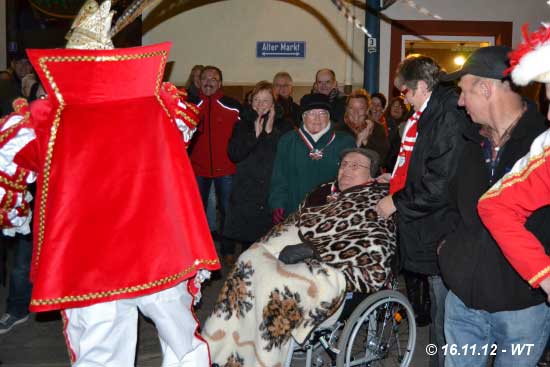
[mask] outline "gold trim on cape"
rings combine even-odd
[[[39,225],[36,254],[34,264],[38,267],[45,233],[46,204],[48,196],[50,174],[52,161],[57,133],[60,124],[61,114],[65,106],[64,98],[47,65],[49,63],[72,62],[114,62],[148,58],[153,57],[162,56],[158,71],[154,94],[164,111],[170,116],[168,111],[161,99],[159,92],[162,80],[164,67],[166,63],[167,55],[166,50],[152,52],[109,56],[105,55],[101,56],[86,56],[82,55],[68,56],[43,56],[38,59],[39,65],[54,92],[59,105],[56,111],[54,120],[50,132],[45,162],[43,172],[43,181],[38,214]]]
[[[216,259],[210,260],[201,259],[203,260],[196,260],[193,264],[182,271],[173,275],[154,281],[148,283],[112,290],[90,293],[82,295],[67,296],[58,298],[48,299],[32,299],[30,303],[31,306],[37,306],[57,305],[72,302],[81,302],[99,299],[117,295],[141,291],[164,285],[185,277],[187,275],[193,271],[198,270],[198,265],[202,264],[209,265],[214,265],[220,262]]]

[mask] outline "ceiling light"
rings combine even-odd
[[[460,66],[461,66],[465,63],[465,59],[464,56],[460,55],[454,58],[454,61],[455,65]]]

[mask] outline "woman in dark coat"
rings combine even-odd
[[[272,227],[272,216],[267,204],[271,175],[278,141],[282,134],[292,129],[292,125],[283,119],[282,112],[279,106],[275,104],[272,84],[266,81],[262,81],[257,84],[252,92],[251,99],[251,106],[242,110],[241,119],[235,126],[228,145],[228,156],[237,166],[237,171],[234,178],[233,187],[224,229],[224,236],[241,242],[244,249],[261,237]]]
[[[389,148],[386,160],[382,164],[386,167],[388,172],[392,172],[396,162],[401,143],[401,138],[402,132],[408,117],[409,117],[409,111],[402,97],[398,96],[393,98],[387,108],[384,115],[387,123]]]

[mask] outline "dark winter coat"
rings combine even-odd
[[[282,118],[286,123],[291,124],[294,128],[299,128],[300,126],[301,119],[300,106],[293,101],[292,96],[286,99],[279,97],[277,100],[277,104],[282,108],[283,114]]]
[[[292,129],[292,125],[283,119],[282,110],[277,108],[277,114],[272,131],[269,135],[264,131],[256,138],[254,123],[258,115],[253,109],[247,108],[242,112],[240,121],[235,125],[228,145],[227,152],[231,161],[237,165],[237,171],[233,179],[233,187],[227,212],[224,230],[224,236],[230,238],[247,242],[254,242],[268,231],[272,226],[271,212],[268,207],[267,202],[270,190],[270,183],[277,146],[280,137],[286,132]],[[264,129],[267,119],[267,114],[264,118]]]
[[[323,150],[323,158],[319,160],[313,160],[309,155],[310,151],[297,131],[291,131],[282,136],[279,142],[272,175],[269,199],[269,205],[272,210],[279,208],[283,209],[286,217],[298,209],[299,205],[309,192],[317,186],[335,178],[337,174],[340,154],[344,149],[355,147],[355,142],[352,136],[341,131],[335,131],[331,128],[316,142],[306,133],[302,125],[301,129],[314,148]],[[334,131],[335,137],[331,144],[329,144]]]
[[[517,310],[533,306],[544,302],[545,298],[540,289],[532,289],[519,275],[505,258],[494,239],[483,225],[478,215],[477,204],[480,197],[498,180],[511,169],[515,162],[529,151],[530,146],[535,137],[545,130],[545,120],[536,110],[535,105],[530,105],[514,129],[509,141],[501,148],[501,155],[491,181],[490,170],[486,164],[482,145],[487,143],[479,133],[479,127],[474,125],[465,132],[466,145],[458,161],[458,173],[451,182],[450,193],[453,210],[458,217],[456,229],[448,235],[439,252],[439,261],[442,275],[447,285],[468,307],[493,312]],[[527,221],[527,228],[531,230],[543,244],[549,244],[548,224],[550,220],[550,211],[549,207],[536,211]]]
[[[462,110],[457,107],[458,96],[454,89],[437,85],[432,92],[430,99],[418,122],[418,134],[410,160],[405,187],[401,190],[393,194],[393,201],[397,209],[398,234],[401,265],[406,270],[424,274],[439,274],[436,251],[437,244],[449,233],[453,230],[456,222],[456,214],[449,210],[449,183],[455,172],[457,159],[463,147],[462,131],[471,123]]]
[[[399,130],[400,123],[405,125],[406,121],[396,120],[390,116],[386,116],[386,120],[388,129],[388,144],[389,142],[388,152],[385,159],[382,163],[387,172],[392,172],[395,165],[400,148],[401,144],[401,136]]]

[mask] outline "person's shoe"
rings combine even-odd
[[[30,313],[23,317],[19,318],[18,318],[8,313],[4,313],[0,318],[0,334],[4,334],[9,332],[12,328],[19,324],[21,324],[29,320],[30,316]]]
[[[418,327],[423,327],[427,326],[431,324],[431,320],[430,315],[417,315],[415,318],[417,328]]]

